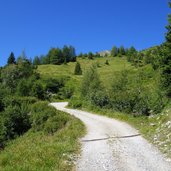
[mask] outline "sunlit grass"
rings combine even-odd
[[[82,59],[78,58],[78,60],[77,60],[81,65],[82,71],[83,69],[83,75],[88,68],[92,66],[92,64],[96,65],[101,79],[105,86],[109,86],[110,81],[113,79],[114,73],[115,73],[124,69],[134,69],[134,67],[129,63],[128,63],[124,57],[120,58],[118,57],[116,58],[112,57],[109,57],[105,58],[95,58],[94,60]],[[50,78],[48,77],[55,78],[64,76],[68,76],[71,77],[72,80],[76,82],[76,83],[81,81],[82,76],[78,76],[74,75],[74,73],[75,63],[71,62],[66,65],[65,64],[61,65],[42,65],[38,66],[38,71],[43,78]],[[107,59],[109,61],[109,65],[106,65],[105,63]]]
[[[73,167],[73,162],[72,164],[73,159],[72,155],[78,152],[79,148],[79,144],[78,139],[80,137],[84,134],[85,130],[83,124],[77,119],[69,115],[70,120],[66,127],[61,130],[53,135],[48,135],[42,132],[35,133],[30,131],[21,137],[17,139],[10,142],[5,149],[6,150],[1,151],[0,156],[0,170],[3,171],[32,171],[51,171],[49,170],[56,171],[71,171]]]

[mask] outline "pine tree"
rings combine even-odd
[[[92,52],[89,52],[88,55],[88,59],[93,59],[93,55],[94,56]]]
[[[111,56],[114,57],[118,55],[118,48],[115,46],[114,45],[111,51]]]
[[[125,50],[124,46],[120,46],[119,51],[118,49],[119,52],[120,57],[121,56],[125,55]]]
[[[109,65],[109,63],[107,59],[105,63],[107,65]]]
[[[35,56],[33,60],[33,65],[40,65],[41,63],[40,58],[37,56]]]
[[[171,14],[169,14],[168,19],[168,26],[166,26],[167,31],[166,36],[166,42],[165,42],[163,47],[162,48],[162,52],[163,56],[161,60],[161,84],[165,91],[166,91],[166,95],[169,97],[171,97]],[[171,2],[169,2],[169,6],[171,9]]]
[[[79,62],[77,62],[75,68],[74,74],[77,75],[82,75],[82,71],[81,66]]]
[[[14,53],[12,51],[9,57],[7,62],[9,66],[10,63],[11,64],[15,64],[16,63]]]

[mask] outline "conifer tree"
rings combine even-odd
[[[15,64],[16,63],[14,53],[12,51],[9,57],[7,62],[9,66],[10,63],[11,64]]]
[[[75,68],[74,74],[77,75],[82,75],[82,71],[81,66],[79,62],[77,62]]]
[[[166,41],[163,46],[162,51],[163,56],[161,60],[161,84],[165,91],[166,91],[166,95],[169,97],[171,97],[171,14],[169,14],[168,19],[168,26],[166,26],[167,31],[166,36]],[[169,3],[169,7],[171,8],[171,0]]]
[[[111,51],[111,56],[114,57],[118,55],[118,48],[115,46],[114,45]]]

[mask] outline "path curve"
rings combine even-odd
[[[68,113],[78,118],[86,125],[87,129],[87,135],[82,138],[82,150],[81,157],[78,159],[76,169],[78,171],[171,171],[171,163],[167,162],[161,153],[152,145],[146,141],[143,137],[139,136],[132,137],[128,138],[115,138],[103,140],[95,141],[87,141],[85,140],[97,139],[101,139],[109,137],[117,137],[122,136],[137,135],[138,131],[126,123],[113,119],[108,118],[104,116],[101,116],[78,110],[65,108],[68,103],[66,102],[59,103],[51,103],[51,105],[60,110]]]

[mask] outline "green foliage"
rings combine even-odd
[[[108,105],[108,97],[104,90],[103,89],[99,76],[97,72],[97,69],[93,64],[88,71],[87,69],[87,71],[84,75],[81,86],[81,95],[83,99],[87,100],[91,103],[98,106],[103,107],[107,105]]]
[[[33,60],[33,64],[35,65],[46,64],[55,64],[53,65],[67,64],[69,62],[74,62],[76,61],[76,57],[75,48],[72,46],[67,46],[65,45],[62,49],[58,48],[51,48],[48,52],[48,54],[44,56],[44,55],[39,56],[41,57],[36,56]]]
[[[148,72],[145,70],[139,70],[137,73],[132,75],[129,71],[123,71],[122,73],[118,74],[115,78],[113,82],[112,87],[110,94],[110,96],[111,106],[116,110],[123,111],[128,113],[132,112],[136,115],[148,115],[151,113],[158,113],[162,110],[166,103],[157,83],[158,82],[154,82],[153,88],[150,88],[147,82],[149,80],[148,76]]]
[[[65,127],[65,126],[69,120],[68,116],[65,114],[59,111],[57,112],[56,110],[56,115],[52,117],[50,117],[44,125],[44,129],[43,127],[44,132],[52,135],[53,134],[59,130]]]
[[[7,140],[10,140],[15,138],[25,133],[31,126],[29,119],[30,105],[34,103],[35,103],[36,99],[35,98],[27,97],[23,98],[19,97],[17,97],[11,96],[13,97],[8,97],[4,98],[4,109],[0,116],[0,141],[0,145],[2,148],[5,144]]]
[[[41,63],[41,59],[37,56],[35,56],[33,60],[33,65],[40,65]]]
[[[167,28],[166,41],[164,44],[162,54],[163,52],[163,57],[162,57],[160,62],[161,68],[161,85],[165,91],[167,96],[170,97],[171,97],[171,15],[169,15],[168,18],[168,22],[169,22],[167,27],[165,28]],[[169,2],[169,6],[171,9],[171,2]]]
[[[4,67],[2,70],[1,74],[2,84],[6,87],[7,87],[13,92],[17,86],[18,81],[19,77],[19,71],[16,65],[11,65]]]
[[[92,92],[97,91],[101,89],[101,82],[99,78],[99,75],[98,75],[96,67],[93,65],[92,65],[89,70],[86,71],[83,77],[82,83],[81,86],[81,94],[84,98],[89,96]]]
[[[44,88],[42,84],[42,83],[37,81],[37,82],[34,83],[32,87],[31,92],[32,96],[37,97],[39,99],[44,100],[45,98],[45,93]]]
[[[104,92],[106,91],[102,89],[98,91],[92,91],[89,96],[90,103],[97,106],[102,108],[107,106],[108,104],[109,106],[109,98],[106,92]]]
[[[17,65],[9,65],[4,67],[1,72],[1,79],[2,83],[5,87],[9,88],[12,93],[14,93],[16,90],[17,86],[21,79],[27,79],[32,76],[36,74],[32,65],[27,59],[23,59],[21,58]]]
[[[127,52],[127,58],[128,62],[133,62],[135,60],[137,53],[136,49],[132,46],[132,47],[129,48]]]
[[[44,129],[44,126],[47,120],[52,117],[56,115],[56,111],[55,108],[54,108],[50,106],[49,107],[47,102],[40,102],[42,101],[38,102],[34,104],[33,105],[31,111],[30,117],[30,121],[32,126],[32,129],[35,131],[40,131]]]
[[[14,53],[12,51],[8,59],[7,63],[8,65],[13,64],[15,64],[16,63]]]
[[[69,107],[74,108],[78,108],[82,107],[82,101],[83,101],[79,96],[73,95],[75,96],[72,96],[69,102]]]
[[[68,62],[72,61],[70,62],[75,62],[76,61],[76,57],[75,48],[72,46],[67,46],[65,45],[62,50],[63,55],[64,59],[64,62],[68,63]]]
[[[118,54],[118,48],[115,46],[113,46],[111,51],[111,55],[112,57],[116,57]]]
[[[19,106],[23,103],[28,104],[33,104],[38,101],[37,100],[35,97],[27,97],[13,96],[9,95],[11,96],[7,96],[3,99],[5,108],[9,106]]]
[[[8,106],[5,110],[3,117],[5,118],[5,126],[7,129],[7,135],[8,139],[15,138],[15,136],[21,135],[27,131],[30,127],[29,116],[29,105],[26,103],[21,103],[23,104],[12,106]]]
[[[107,59],[105,62],[106,65],[109,65],[109,61]]]
[[[62,122],[55,117],[53,119],[49,118],[46,125],[47,132],[44,130],[36,132],[31,130],[22,136],[14,140],[6,146],[6,147],[0,154],[0,170],[31,170],[35,171],[38,170],[48,170],[65,171],[69,171],[73,170],[73,166],[70,161],[70,156],[76,155],[79,152],[80,146],[78,139],[85,134],[85,128],[83,124],[77,119],[67,114],[62,112],[56,111],[60,118],[67,118],[67,124],[62,124],[66,122]],[[63,129],[61,129],[61,126],[64,126]],[[0,130],[0,136],[1,134],[1,128]],[[58,132],[53,132],[56,131]]]
[[[94,56],[92,52],[89,52],[88,55],[88,59],[93,59]]]
[[[32,85],[29,83],[30,82],[25,79],[23,79],[19,81],[17,88],[17,94],[20,96],[29,96],[30,94],[30,89]]]
[[[62,55],[62,50],[58,48],[53,48],[49,50],[48,55],[49,60],[50,58],[50,63],[53,64],[54,64],[58,65],[63,63],[64,62],[63,53]]]
[[[72,81],[72,80],[68,80],[70,81],[67,81],[63,87],[61,87],[59,94],[60,92],[60,99],[62,100],[66,99],[70,99],[74,93],[75,89],[75,82]]]
[[[75,66],[74,74],[77,75],[82,75],[82,71],[81,66],[79,62],[77,62]]]
[[[121,56],[125,55],[126,53],[124,46],[120,46],[120,48],[118,50],[118,54]]]
[[[56,132],[60,129],[64,127],[65,127],[66,123],[69,121],[69,117],[65,113],[58,111],[53,107],[48,105],[48,103],[46,102],[41,101],[36,103],[32,106],[30,117],[30,121],[32,126],[32,130],[35,131],[44,131],[44,132],[52,135],[52,134]]]
[[[66,83],[66,78],[60,78],[52,79],[54,78],[49,78],[45,80],[44,79],[45,85],[45,90],[49,93],[58,93],[60,89],[60,88],[64,87],[65,81]]]

